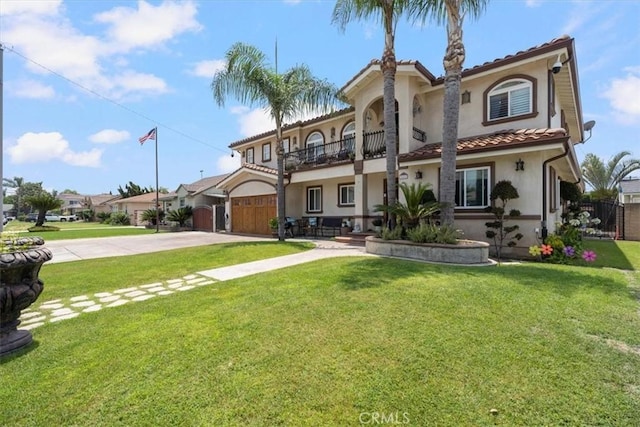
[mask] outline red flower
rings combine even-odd
[[[543,255],[551,255],[553,252],[553,247],[550,245],[541,244],[541,250]]]

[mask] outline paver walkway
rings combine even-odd
[[[48,322],[55,322],[77,317],[81,314],[99,311],[106,308],[115,307],[129,303],[144,301],[159,296],[166,296],[204,286],[214,285],[219,282],[225,281],[322,259],[340,256],[373,256],[366,253],[364,248],[331,241],[318,240],[314,249],[305,252],[225,267],[202,271],[179,278],[106,292],[101,292],[90,295],[81,295],[65,299],[57,299],[35,304],[31,307],[22,311],[20,329],[29,330],[39,327]],[[59,245],[60,248],[66,248],[66,245]],[[53,249],[55,259],[56,253]]]

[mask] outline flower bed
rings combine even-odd
[[[488,260],[489,250],[489,244],[485,242],[466,240],[459,240],[456,245],[431,243],[414,243],[410,241],[402,240],[385,240],[371,236],[366,238],[366,251],[373,254],[418,260],[422,261],[466,265],[488,265],[493,264]]]

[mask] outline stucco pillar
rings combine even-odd
[[[368,215],[367,208],[368,204],[367,199],[367,176],[361,173],[355,175],[355,215],[353,227],[354,227],[354,231],[365,231],[367,228],[366,219],[364,218]]]

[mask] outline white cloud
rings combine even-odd
[[[50,86],[46,85],[34,80],[22,80],[15,82],[8,87],[9,91],[18,97],[33,99],[52,99],[55,95],[55,90]]]
[[[191,1],[182,2],[166,1],[155,7],[143,0],[139,0],[137,9],[124,6],[114,8],[109,11],[100,13],[94,16],[95,21],[109,25],[109,49],[116,52],[125,52],[135,48],[154,48],[182,33],[188,31],[198,31],[202,28],[195,18],[197,11],[196,5]]]
[[[226,61],[219,59],[214,60],[205,60],[194,64],[192,69],[187,72],[192,75],[211,79],[215,73],[225,68],[226,66]]]
[[[285,4],[297,5],[298,4],[302,1],[300,0],[283,0]]]
[[[89,140],[94,143],[101,144],[116,144],[130,139],[130,133],[127,131],[120,131],[113,129],[104,129],[94,134],[89,136]]]
[[[640,122],[640,67],[630,67],[624,69],[629,73],[623,78],[617,78],[612,80],[608,88],[603,92],[603,97],[607,98],[616,114],[616,119],[622,123],[629,124]]]
[[[241,161],[239,154],[235,154],[233,158],[229,155],[223,155],[217,159],[216,164],[217,170],[221,173],[229,173],[234,171],[240,167]]]
[[[62,3],[62,0],[3,0],[0,9],[0,16],[4,16],[24,14],[53,15],[57,14]]]
[[[155,95],[168,92],[167,84],[163,79],[151,74],[143,74],[129,68],[128,58],[124,54],[135,48],[139,51],[156,49],[185,31],[197,31],[202,27],[195,19],[198,10],[192,1],[181,2],[165,1],[155,7],[144,1],[137,2],[137,8],[117,7],[94,16],[97,21],[107,24],[107,36],[91,35],[75,27],[65,15],[64,6],[58,1],[25,1],[1,0],[3,15],[11,14],[11,19],[3,19],[3,42],[22,55],[26,56],[25,67],[32,73],[49,76],[52,71],[65,77],[92,91],[116,100],[144,95]]]
[[[89,151],[81,152],[76,152],[71,149],[68,142],[59,132],[37,133],[28,132],[18,138],[16,145],[12,146],[7,149],[12,162],[17,164],[30,163],[42,163],[54,160],[60,160],[65,163],[74,166],[95,167],[99,167],[102,153],[103,151],[99,149],[93,149]]]
[[[541,5],[542,4],[542,0],[526,0],[526,2],[525,2],[527,7],[537,7]]]
[[[231,112],[238,116],[237,120],[240,126],[240,132],[243,137],[248,137],[275,129],[275,123],[269,114],[263,109],[254,109],[252,110],[246,107],[241,106],[239,107],[232,107]]]

